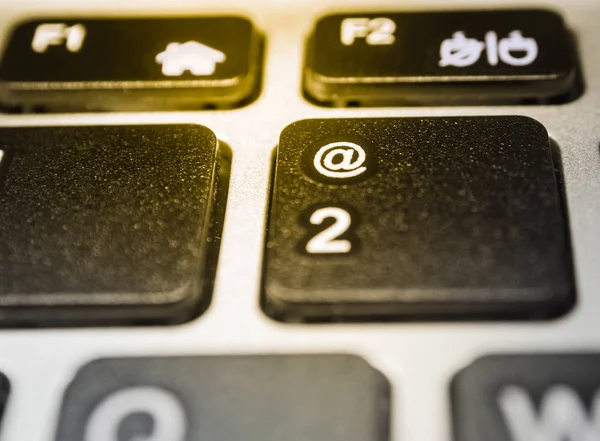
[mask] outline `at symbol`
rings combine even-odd
[[[356,144],[351,142],[334,142],[321,147],[316,154],[314,158],[313,164],[316,170],[323,175],[330,178],[349,178],[357,176],[365,172],[367,168],[363,165],[366,159],[366,154],[363,148]]]

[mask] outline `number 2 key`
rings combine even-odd
[[[283,321],[316,321],[430,319],[535,319],[555,317],[567,311],[574,301],[574,286],[567,223],[562,201],[558,157],[543,126],[529,117],[487,117],[305,120],[285,128],[278,147],[270,211],[263,286],[263,306],[268,314]]]

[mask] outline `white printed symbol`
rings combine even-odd
[[[455,32],[452,39],[447,39],[443,41],[440,50],[441,59],[439,65],[443,67],[450,65],[458,67],[463,67],[472,65],[479,59],[481,54],[484,49],[485,45],[477,40],[471,38],[467,38],[463,32]]]
[[[310,223],[314,225],[321,225],[326,218],[335,218],[335,223],[326,229],[322,231],[309,240],[306,246],[306,251],[311,254],[350,253],[352,246],[350,240],[338,239],[338,237],[348,230],[351,225],[351,215],[345,210],[338,207],[326,207],[317,210],[310,216]]]
[[[576,392],[570,388],[562,385],[557,385],[548,389],[542,398],[538,412],[527,391],[517,386],[509,386],[502,389],[498,397],[498,404],[506,422],[508,431],[512,441],[600,441],[600,391],[596,391],[593,397],[589,414],[582,403],[580,398]]]
[[[364,38],[368,45],[392,45],[395,41],[395,35],[396,25],[394,21],[385,17],[372,18],[374,19],[364,18],[347,18],[341,21],[341,40],[342,44],[349,46],[353,44],[357,38]]]
[[[167,44],[166,50],[156,55],[155,60],[157,63],[162,64],[162,73],[166,76],[181,76],[185,71],[189,71],[196,76],[204,76],[213,75],[216,69],[216,63],[223,63],[226,59],[226,55],[220,51],[198,42],[194,41],[190,41],[181,44],[176,42]]]
[[[364,165],[366,158],[366,154],[363,148],[356,144],[351,142],[334,142],[321,147],[316,154],[314,158],[313,165],[318,172],[326,177],[343,179],[357,176],[368,170]]]
[[[531,38],[524,38],[521,31],[515,30],[510,32],[508,37],[499,40],[496,32],[490,31],[485,34],[485,43],[473,38],[467,38],[464,32],[460,31],[454,33],[452,37],[443,41],[440,48],[440,57],[439,66],[444,67],[448,66],[465,67],[475,64],[480,58],[483,51],[487,48],[487,60],[490,65],[495,66],[501,61],[512,66],[527,66],[534,62],[538,55],[538,46],[536,40]]]
[[[523,38],[521,31],[513,31],[509,33],[509,38],[501,39],[498,45],[499,58],[505,63],[514,66],[525,66],[531,64],[537,58],[538,52],[538,46],[536,41],[531,38]],[[521,57],[515,57],[512,52],[525,52],[525,55]],[[488,35],[494,34],[495,38],[495,33],[490,32]]]
[[[149,414],[153,420],[153,430],[150,436],[139,437],[134,439],[141,441],[185,441],[187,426],[187,420],[185,412],[179,399],[166,390],[154,387],[133,387],[112,393],[98,404],[91,414],[85,430],[84,441],[119,441],[118,431],[124,418],[133,414],[140,413]]]
[[[70,27],[63,23],[47,23],[38,25],[35,31],[31,46],[36,53],[44,53],[50,45],[59,46],[64,44],[67,50],[74,53],[79,51],[82,47],[86,34],[86,28],[81,24],[76,24]]]

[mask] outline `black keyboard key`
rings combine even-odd
[[[327,16],[319,20],[309,42],[305,74],[305,90],[312,99],[324,104],[345,105],[351,104],[372,105],[509,103],[527,100],[543,100],[567,94],[576,86],[576,57],[572,40],[560,16],[544,10],[496,10],[412,13],[341,14]]]
[[[0,372],[0,434],[2,427],[2,419],[3,415],[8,399],[10,388],[10,384],[7,378]]]
[[[0,325],[77,325],[181,322],[192,317],[208,304],[210,292],[205,289],[213,263],[209,262],[211,234],[210,225],[215,197],[215,182],[219,159],[216,136],[206,127],[191,125],[169,126],[150,126],[5,128],[0,131],[0,148],[3,152],[0,203]]]
[[[600,354],[541,354],[537,355],[502,355],[482,357],[457,375],[452,384],[452,398],[455,441],[512,441],[553,440],[578,441],[598,439],[600,431]]]
[[[229,16],[192,18],[100,19],[46,19],[26,22],[15,28],[0,64],[0,100],[6,106],[34,107],[38,106],[53,110],[147,110],[194,109],[209,105],[227,107],[243,104],[255,96],[259,81],[261,39],[250,21],[244,18]]]
[[[245,356],[109,359],[92,362],[80,371],[65,394],[56,441],[102,441],[144,439],[176,441],[252,441],[388,441],[389,385],[383,376],[361,359],[346,355],[279,355],[274,356]]]
[[[284,130],[278,146],[265,259],[263,304],[268,314],[283,320],[358,320],[451,318],[464,319],[507,318],[545,318],[564,313],[575,300],[568,231],[557,174],[558,160],[550,145],[547,132],[537,121],[524,117],[461,117],[455,118],[358,119],[305,120],[293,124]]]

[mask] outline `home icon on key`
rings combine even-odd
[[[174,42],[167,45],[166,50],[158,54],[155,58],[156,63],[162,64],[162,73],[166,76],[181,76],[185,71],[189,71],[196,76],[204,76],[213,75],[216,69],[216,64],[226,61],[226,55],[220,51],[198,42],[194,41],[189,41],[185,43],[180,43]]]

